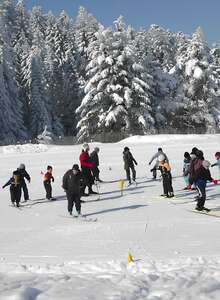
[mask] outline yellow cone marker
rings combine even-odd
[[[133,258],[130,252],[128,254],[128,263],[129,263],[133,262]]]
[[[122,178],[118,183],[119,187],[121,191],[121,195],[123,195],[123,191],[125,182]]]

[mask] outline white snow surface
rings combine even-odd
[[[188,210],[195,208],[194,191],[183,191],[184,183],[182,176],[183,153],[190,150],[195,146],[203,150],[206,159],[214,163],[214,153],[219,150],[219,135],[157,135],[153,136],[136,136],[114,144],[92,143],[91,150],[97,145],[100,149],[100,177],[105,181],[99,185],[100,199],[96,195],[83,198],[86,202],[82,204],[82,213],[89,218],[97,218],[97,222],[86,222],[82,220],[69,218],[67,214],[67,202],[65,194],[61,188],[62,176],[78,159],[82,145],[66,146],[47,146],[46,152],[26,151],[17,151],[15,146],[10,147],[16,151],[5,151],[6,147],[0,147],[1,181],[3,185],[10,177],[12,172],[21,162],[25,164],[32,180],[28,187],[32,201],[24,203],[20,210],[10,206],[9,189],[5,188],[1,193],[0,210],[0,300],[16,300],[115,299],[127,299],[131,300],[142,299],[156,300],[179,299],[220,299],[220,241],[219,236],[220,218],[193,213]],[[173,185],[176,196],[173,200],[158,197],[162,192],[162,183],[159,179],[155,181],[151,180],[149,161],[160,145],[170,159],[173,178]],[[126,186],[121,197],[118,181],[126,176],[123,167],[122,152],[127,144],[137,161],[137,185]],[[57,197],[56,201],[49,202],[45,200],[41,171],[45,172],[47,164],[53,165],[55,181],[53,185],[53,195]],[[220,211],[219,197],[220,193],[220,185],[208,184],[206,206]],[[219,169],[211,167],[212,177],[219,179]],[[134,261],[128,264],[127,259],[130,250]]]

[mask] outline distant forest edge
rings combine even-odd
[[[37,140],[39,136],[47,136],[54,141],[71,135],[76,142],[93,141],[114,142],[132,135],[139,135],[163,133],[220,133],[220,45],[209,47],[203,35],[202,29],[199,27],[192,36],[179,32],[175,33],[156,25],[152,25],[147,29],[134,30],[131,25],[126,25],[121,15],[111,27],[105,27],[81,6],[76,19],[72,20],[64,10],[57,18],[50,12],[46,13],[39,7],[34,7],[30,12],[26,9],[24,1],[20,0],[15,5],[13,0],[1,0],[0,7],[0,144],[22,143]]]

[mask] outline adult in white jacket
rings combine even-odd
[[[169,163],[168,157],[167,156],[163,151],[161,147],[159,147],[158,150],[158,152],[154,154],[150,161],[149,160],[149,164],[150,166],[152,162],[156,159],[156,161],[154,167],[150,170],[153,174],[153,179],[156,179],[157,175],[157,171],[159,166],[159,162],[158,158],[160,155],[164,155],[165,159],[166,162]]]

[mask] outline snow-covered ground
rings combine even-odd
[[[182,299],[220,299],[220,241],[219,237],[220,219],[188,211],[195,206],[193,191],[183,191],[184,183],[181,176],[182,170],[183,153],[196,146],[204,151],[206,159],[214,162],[214,153],[219,150],[219,135],[160,135],[162,136],[132,137],[115,144],[91,144],[91,149],[96,146],[100,146],[101,177],[105,182],[99,185],[100,199],[95,195],[83,199],[82,213],[91,218],[98,218],[97,222],[87,222],[67,217],[67,201],[61,186],[62,177],[65,171],[78,161],[81,146],[44,146],[35,145],[0,147],[0,179],[2,185],[9,179],[13,170],[21,163],[25,163],[32,179],[29,188],[32,201],[20,209],[10,207],[9,192],[7,188],[1,191],[0,212],[0,300],[16,300],[115,299],[147,299],[151,300]],[[159,146],[162,146],[170,159],[172,169],[174,190],[177,198],[169,200],[158,197],[162,192],[162,184],[160,180],[152,181],[148,162]],[[123,169],[122,152],[125,145],[129,146],[138,163],[137,170],[137,186],[126,187],[122,197],[119,188],[118,181],[126,176]],[[52,202],[45,202],[41,171],[45,171],[47,164],[53,165],[55,181],[52,192],[58,199]],[[207,190],[207,207],[219,209],[220,185],[209,184]],[[220,178],[219,168],[211,168],[213,178]],[[127,259],[129,250],[135,262],[128,264]]]

